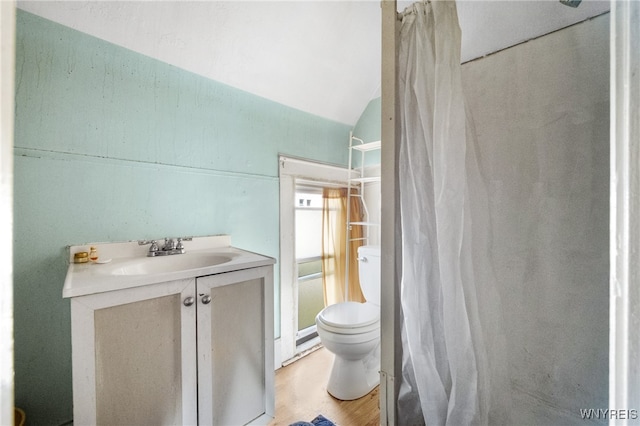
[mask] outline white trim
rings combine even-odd
[[[279,155],[280,172],[280,176],[285,175],[293,176],[298,179],[341,184],[346,184],[349,177],[353,178],[358,177],[356,171],[351,171],[351,177],[348,173],[348,169],[343,167],[293,158],[291,157]],[[346,144],[344,149],[347,149]]]
[[[281,345],[280,338],[276,338],[274,341],[274,371],[280,369],[282,366]]]
[[[295,255],[295,189],[297,180],[312,181],[320,183],[325,182],[347,186],[349,172],[346,168],[298,159],[280,155],[279,160],[280,194],[280,311],[281,319],[280,342],[280,365],[284,364],[296,356],[297,350],[296,346],[298,289],[297,284],[297,265]],[[357,176],[356,172],[352,172],[351,177]]]
[[[295,184],[295,177],[284,172],[281,167],[280,186],[280,313],[281,317],[280,344],[281,364],[295,355],[295,331],[297,327],[297,322],[294,313],[297,309],[297,299],[295,281],[296,274],[295,251],[295,210],[294,206]]]
[[[0,375],[0,424],[13,424],[14,407],[13,316],[13,257],[12,253],[13,233],[13,137],[14,121],[15,23],[16,5],[14,0],[3,1],[0,4],[0,44],[1,48],[0,65],[0,84],[2,96],[0,106],[0,233],[2,237],[0,243]]]
[[[640,250],[640,45],[640,3],[633,1],[611,1],[611,47],[611,98],[610,219],[610,345],[609,368],[609,408],[615,410],[640,410],[637,405],[640,400],[640,366],[637,361],[640,356],[640,335],[638,331],[638,318],[640,314],[640,263],[638,257]],[[610,425],[626,425],[630,423],[628,419],[610,419]]]
[[[318,191],[318,193],[322,193],[322,188],[326,187],[330,187],[341,188],[345,185],[341,183],[325,182],[320,182],[316,180],[308,180],[296,178],[296,189],[302,189],[304,192],[312,190],[314,191]]]

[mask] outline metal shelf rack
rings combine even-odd
[[[345,276],[345,301],[348,301],[349,291],[349,273],[350,251],[351,243],[355,241],[362,241],[366,243],[369,238],[369,228],[373,226],[379,226],[379,223],[369,221],[369,212],[366,205],[364,197],[364,185],[368,183],[381,181],[379,176],[365,176],[365,159],[366,153],[379,150],[381,149],[381,141],[377,141],[365,143],[363,140],[353,136],[353,132],[350,132],[348,164],[349,175],[347,181],[348,182],[347,193],[346,255]],[[364,214],[364,221],[351,221],[351,198],[359,197]],[[362,226],[366,228],[366,236],[355,238],[351,236],[353,226]],[[354,151],[358,151],[355,154],[360,153],[360,162],[358,167],[353,167],[354,156]],[[353,179],[352,174],[353,169],[357,171],[357,177]],[[357,193],[352,193],[354,188]]]

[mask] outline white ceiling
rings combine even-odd
[[[375,0],[345,1],[101,1],[47,1],[17,0],[19,8],[99,38],[254,94],[309,113],[351,125],[355,124],[368,102],[380,94],[380,2]],[[525,1],[521,0],[499,1],[463,0],[457,2],[462,36],[462,60],[470,60],[606,12],[609,8],[609,1],[584,0],[576,10],[553,0]],[[412,1],[397,1],[399,10],[409,5]]]

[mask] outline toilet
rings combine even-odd
[[[317,332],[322,343],[335,357],[327,388],[330,394],[339,400],[354,400],[366,395],[379,384],[380,344],[380,248],[376,246],[361,246],[358,250],[360,284],[366,303],[345,302],[327,306],[316,317]]]

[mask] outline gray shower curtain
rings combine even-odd
[[[479,171],[471,122],[467,117],[461,83],[460,48],[461,37],[455,1],[416,2],[404,12],[401,26],[398,63],[400,121],[399,182],[402,253],[401,288],[403,358],[402,377],[398,406],[399,424],[460,425],[507,424],[510,401],[504,338],[501,328],[501,309],[489,256],[489,214],[485,186]]]

